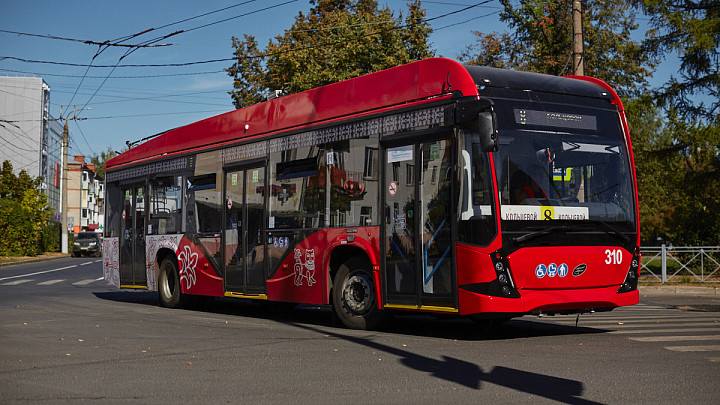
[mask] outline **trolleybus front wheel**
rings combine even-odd
[[[377,308],[376,297],[373,278],[363,265],[364,261],[358,258],[352,258],[341,265],[336,274],[333,283],[333,307],[338,317],[345,326],[354,329],[370,330],[378,327],[383,319],[383,311]]]

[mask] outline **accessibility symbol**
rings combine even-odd
[[[558,276],[560,277],[564,277],[567,275],[568,271],[569,268],[567,264],[563,263],[558,268]]]
[[[539,264],[536,268],[536,276],[539,278],[543,278],[547,273],[547,269],[545,265],[543,264]]]
[[[551,277],[555,277],[558,272],[558,267],[555,263],[551,263],[548,267],[548,276]]]

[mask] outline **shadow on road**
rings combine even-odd
[[[404,312],[394,312],[382,328],[380,332],[411,336],[419,336],[455,340],[507,340],[534,337],[605,333],[609,330],[589,327],[565,325],[539,321],[529,317],[517,318],[501,324],[479,324],[467,318],[445,315],[415,314]],[[330,306],[318,306],[224,298],[217,298],[211,301],[200,301],[186,310],[277,321],[282,323],[324,326],[336,326],[340,331],[343,327],[335,321]],[[138,291],[111,291],[93,293],[97,298],[116,302],[154,306],[158,306],[158,297],[156,292]]]
[[[352,336],[347,334],[317,329],[311,326],[292,323],[287,323],[298,328],[333,337],[360,345],[398,357],[403,365],[414,370],[432,374],[434,377],[470,388],[480,390],[483,382],[494,384],[511,389],[568,404],[598,404],[595,402],[581,398],[584,388],[584,384],[578,381],[546,375],[500,366],[496,366],[489,372],[484,372],[477,364],[447,356],[442,356],[442,361],[414,353],[404,349],[386,345],[365,337]]]

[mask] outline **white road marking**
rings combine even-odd
[[[12,276],[1,278],[0,277],[0,281],[24,277],[48,273],[55,272],[77,267],[77,265],[71,265],[73,266],[68,266],[56,269],[49,270],[43,271],[27,274]]]
[[[82,286],[90,284],[97,281],[98,280],[92,279],[85,279],[87,280],[83,280],[73,283],[72,284],[72,285],[77,286]]]
[[[20,279],[22,280],[18,280],[10,282],[8,282],[1,285],[8,286],[12,286],[22,284],[33,281],[33,279]]]
[[[660,336],[644,337],[628,338],[631,340],[643,342],[665,342],[688,341],[701,341],[716,340],[720,340],[720,335],[697,335],[693,336]],[[692,330],[693,332],[696,330]]]
[[[36,285],[42,286],[46,286],[56,284],[64,281],[66,280],[60,279],[56,279],[54,280],[50,280],[39,283]]]
[[[680,331],[677,329],[646,329],[642,330],[624,330],[612,331],[608,333],[615,334],[647,334],[670,333],[677,333]],[[720,323],[718,327],[708,328],[693,328],[689,331],[696,332],[715,332],[720,330]]]
[[[664,348],[673,351],[688,352],[693,352],[716,351],[720,351],[720,345],[702,345],[698,346],[673,346],[666,347]]]

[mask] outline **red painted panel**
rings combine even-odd
[[[269,300],[315,304],[327,304],[330,290],[329,267],[330,256],[334,248],[341,246],[352,246],[364,250],[373,266],[378,264],[379,227],[357,228],[357,232],[349,233],[344,228],[326,229],[316,232],[297,245],[281,264],[279,269],[273,277],[267,281],[267,295]],[[379,272],[373,271],[375,279],[379,281]],[[348,242],[350,236],[355,240]],[[378,303],[380,296],[378,292]]]
[[[618,285],[604,288],[563,290],[525,290],[521,291],[522,298],[508,298],[494,297],[477,294],[461,289],[459,291],[460,315],[467,315],[486,312],[493,313],[528,313],[536,311],[557,311],[577,309],[604,308],[612,308],[620,306],[633,305],[639,303],[639,291],[635,291],[621,294],[617,294]]]
[[[568,247],[532,247],[520,249],[508,256],[512,276],[521,294],[523,289],[570,289],[615,286],[616,290],[623,283],[632,259],[632,254],[626,250],[618,247],[592,246],[587,247],[570,246]],[[574,270],[583,264],[587,268],[582,274],[574,275]],[[563,277],[561,269],[562,264],[566,266],[566,271]],[[551,265],[556,265],[553,272]],[[618,251],[622,253],[612,253]]]
[[[224,296],[224,287],[223,280],[215,274],[214,269],[200,249],[184,236],[179,243],[177,252],[179,273],[181,280],[182,293],[211,296]]]
[[[481,248],[457,244],[456,249],[457,277],[457,282],[459,286],[476,283],[487,283],[496,279],[496,275],[492,261],[488,252]]]
[[[402,106],[408,103],[458,91],[466,95],[478,95],[474,82],[464,67],[455,61],[441,58],[432,58],[404,65],[261,103],[213,117],[169,131],[138,146],[108,161],[107,169],[120,165],[147,158],[234,140],[246,139],[276,131],[294,128],[313,123],[345,118],[366,112],[394,106]]]

